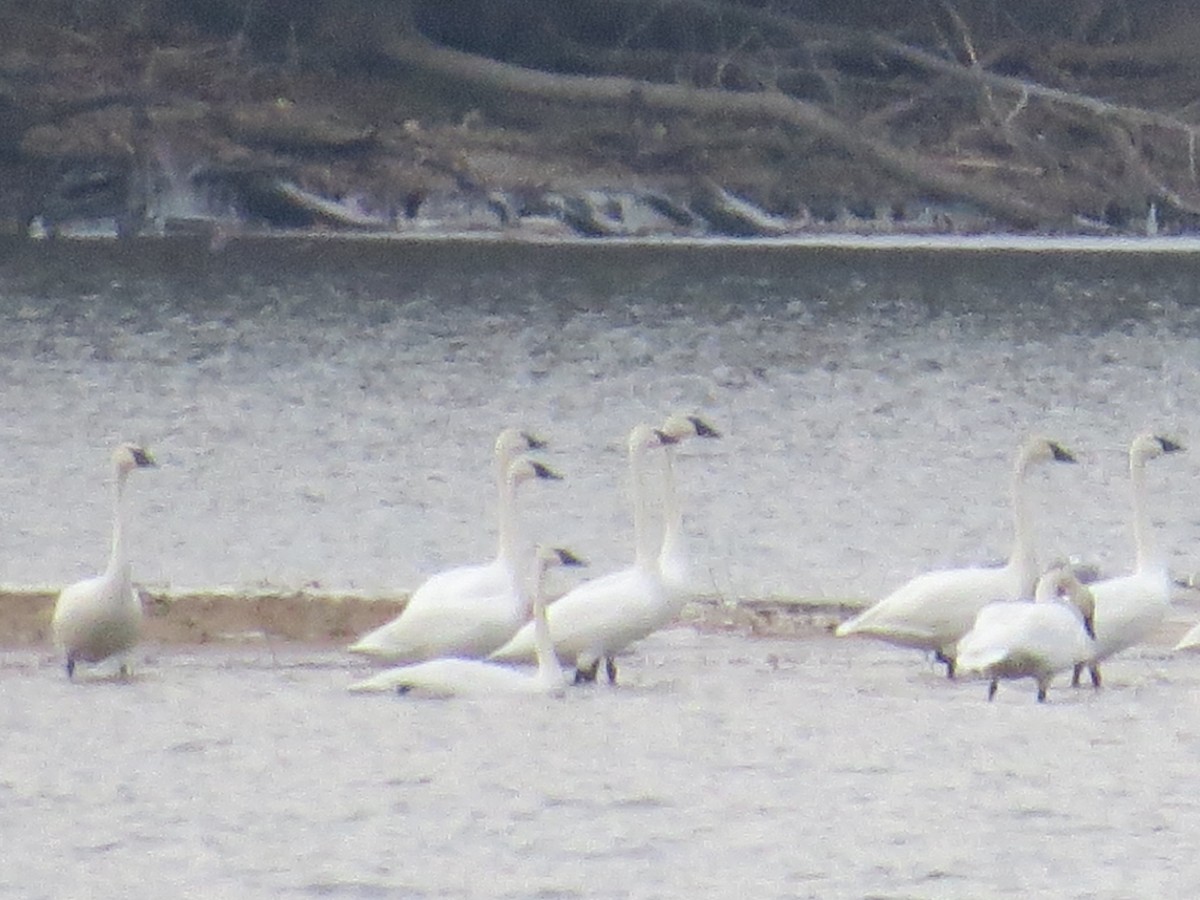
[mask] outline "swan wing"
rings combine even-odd
[[[444,697],[547,693],[566,685],[548,685],[533,674],[497,664],[472,659],[442,658],[390,669],[350,686],[352,692],[384,692],[406,689],[423,695]]]
[[[990,604],[981,611],[974,627],[959,641],[956,658],[958,669],[963,672],[979,672],[1000,677],[1045,676],[1093,659],[1096,651],[1076,611],[1062,604],[1043,604],[1019,601]]]
[[[837,636],[864,634],[900,645],[929,650],[941,649],[954,643],[971,628],[979,611],[992,601],[1015,599],[1014,581],[1006,568],[966,568],[931,572],[919,575],[864,612],[843,623],[836,631]]]
[[[486,655],[506,640],[520,624],[523,610],[511,572],[506,567],[494,565],[468,567],[437,574],[422,585],[397,617],[362,637],[349,648],[350,652],[393,661],[417,661],[448,655],[476,657]]]
[[[1151,570],[1095,583],[1089,586],[1094,598],[1095,608],[1094,622],[1098,658],[1102,659],[1142,642],[1161,625],[1170,607],[1170,579],[1165,570]]]
[[[142,617],[141,603],[127,579],[97,576],[66,587],[57,598],[52,620],[52,629],[56,644],[72,658],[88,662],[97,662],[133,647],[138,639]]]
[[[598,656],[615,654],[637,640],[668,624],[673,617],[657,579],[642,569],[633,567],[581,584],[554,603],[547,609],[547,621],[557,655],[563,662],[573,664],[579,655],[589,653]],[[492,655],[493,659],[509,661],[529,661],[536,658],[532,623],[526,623],[511,640]]]

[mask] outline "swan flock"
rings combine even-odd
[[[639,423],[625,441],[631,505],[632,559],[627,567],[582,582],[551,602],[545,583],[548,569],[581,564],[572,552],[530,538],[520,516],[519,489],[526,483],[561,480],[560,474],[528,454],[545,449],[546,443],[519,429],[503,429],[494,444],[497,552],[492,561],[450,569],[430,576],[412,595],[398,616],[351,643],[348,652],[394,666],[353,684],[354,692],[398,691],[446,696],[493,694],[554,694],[570,683],[594,682],[602,664],[610,683],[617,681],[617,658],[634,643],[674,622],[688,601],[699,594],[676,484],[676,447],[692,438],[719,438],[717,430],[696,415],[673,415],[658,427]],[[1018,447],[1010,487],[1013,541],[1006,563],[1000,566],[938,570],[921,574],[836,628],[837,637],[860,636],[927,653],[946,666],[947,676],[979,676],[989,681],[988,699],[994,698],[1000,679],[1032,678],[1037,684],[1037,699],[1044,702],[1052,677],[1069,670],[1076,686],[1085,670],[1099,689],[1101,662],[1144,641],[1161,625],[1171,605],[1171,579],[1154,541],[1145,473],[1148,461],[1183,449],[1176,441],[1154,433],[1136,436],[1128,452],[1135,562],[1132,573],[1086,584],[1068,567],[1040,568],[1030,508],[1028,473],[1046,464],[1076,462],[1072,452],[1055,441],[1035,436]],[[112,454],[114,489],[111,551],[104,573],[63,588],[56,601],[50,627],[70,678],[79,664],[118,659],[123,676],[130,672],[129,656],[139,637],[143,611],[132,580],[124,495],[131,472],[156,465],[149,452],[135,444],[120,444]],[[1177,644],[1178,650],[1200,649],[1200,623]]]

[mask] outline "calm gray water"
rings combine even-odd
[[[117,439],[144,440],[164,465],[131,481],[132,547],[138,579],[166,587],[304,586],[381,591],[410,588],[439,567],[484,559],[493,551],[490,446],[499,427],[515,423],[544,435],[564,483],[530,486],[522,498],[531,536],[568,545],[592,559],[591,575],[625,564],[631,553],[622,443],[631,425],[679,410],[700,412],[726,433],[720,442],[691,442],[679,466],[693,552],[722,596],[877,596],[920,569],[1000,558],[1009,546],[1008,472],[1015,445],[1037,431],[1073,447],[1083,462],[1035,476],[1042,555],[1079,557],[1114,572],[1131,565],[1124,452],[1137,430],[1161,430],[1190,442],[1200,395],[1200,263],[1185,257],[1019,256],[748,249],[533,247],[240,242],[212,256],[179,244],[0,247],[0,557],[6,584],[63,584],[102,566],[109,536],[107,453]],[[48,651],[0,655],[0,896],[814,897],[1189,896],[1200,888],[1194,774],[1200,747],[1199,664],[1154,645],[1112,663],[1105,692],[1058,690],[1039,708],[1026,687],[1005,687],[990,706],[981,685],[946,684],[920,657],[864,642],[754,640],[673,630],[646,641],[622,664],[623,686],[499,704],[414,702],[344,693],[361,669],[340,654],[267,647],[188,653],[143,647],[135,683],[68,685]],[[1198,449],[1155,462],[1149,478],[1158,536],[1177,574],[1196,572]]]
[[[990,705],[982,683],[952,684],[917,658],[864,642],[750,640],[675,629],[647,639],[624,663],[625,685],[574,690],[561,698],[437,701],[346,694],[350,665],[339,656],[280,651],[150,652],[136,682],[67,684],[56,661],[24,651],[4,656],[0,774],[0,896],[26,899],[83,896],[530,898],[1185,897],[1200,889],[1200,802],[1193,787],[1200,748],[1200,666],[1149,649],[1112,662],[1106,690],[1053,688],[1047,705],[1035,704],[1031,684],[1004,687]]]

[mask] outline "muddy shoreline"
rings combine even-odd
[[[407,598],[303,590],[223,591],[143,591],[143,642],[171,645],[239,644],[262,641],[278,641],[322,647],[341,646],[394,617],[402,610]],[[855,610],[852,602],[767,599],[732,602],[705,600],[689,604],[679,621],[698,630],[732,632],[755,636],[810,637],[829,633],[834,625]],[[0,587],[0,647],[11,648],[51,645],[50,621],[57,590],[39,587]]]

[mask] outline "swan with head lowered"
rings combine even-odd
[[[1171,582],[1165,561],[1156,551],[1146,498],[1145,465],[1149,460],[1182,450],[1181,445],[1165,437],[1143,433],[1134,439],[1129,450],[1129,467],[1136,566],[1131,574],[1092,583],[1089,587],[1095,599],[1096,663],[1146,639],[1163,621],[1170,607]],[[1102,681],[1097,666],[1092,664],[1089,668],[1093,685],[1098,687]],[[1078,666],[1073,677],[1073,684],[1077,684],[1083,667]]]
[[[687,551],[682,512],[679,500],[674,471],[676,450],[676,444],[667,444],[664,453],[664,473],[662,489],[663,536],[658,556],[659,573],[671,606],[670,617],[674,619],[686,603],[699,592],[690,555]],[[700,417],[687,415],[672,415],[659,429],[678,443],[692,437],[712,439],[719,438],[720,433]]]
[[[670,606],[658,567],[656,535],[651,527],[649,501],[644,484],[647,472],[648,456],[653,451],[676,442],[676,438],[647,425],[638,425],[629,434],[627,445],[633,497],[635,557],[630,567],[577,586],[551,605],[546,613],[556,653],[562,661],[574,665],[576,682],[594,680],[600,661],[605,659],[610,683],[616,679],[615,655],[627,646],[661,627],[668,618]],[[534,627],[528,623],[491,657],[500,661],[527,661],[535,655]]]
[[[1026,476],[1031,467],[1048,462],[1075,462],[1073,455],[1057,443],[1043,438],[1032,438],[1020,448],[1014,466],[1011,485],[1014,523],[1014,541],[1008,562],[1002,567],[965,568],[934,571],[917,576],[865,611],[840,625],[836,631],[837,636],[866,635],[899,646],[931,652],[947,666],[947,674],[952,678],[955,670],[954,653],[959,639],[971,628],[980,609],[991,601],[1026,599],[1032,596],[1038,572],[1025,487]]]
[[[538,547],[532,592],[533,622],[535,631],[537,671],[531,674],[505,665],[477,659],[449,658],[434,659],[387,670],[351,686],[352,692],[377,692],[397,690],[435,696],[487,696],[499,694],[541,694],[561,692],[565,687],[567,678],[554,651],[545,614],[544,573],[552,566],[579,566],[585,563],[565,549]]]
[[[972,628],[959,642],[956,659],[959,673],[978,673],[990,680],[988,699],[994,698],[1000,679],[1033,678],[1037,684],[1037,700],[1044,703],[1050,682],[1056,674],[1094,660],[1096,652],[1094,621],[1095,602],[1092,593],[1078,581],[1068,567],[1057,567],[1038,579],[1034,601],[1004,601],[990,603],[981,609]]]
[[[516,494],[519,484],[535,479],[560,479],[559,475],[542,464],[523,456],[509,462],[499,486],[499,550],[491,564],[459,567],[432,576],[415,591],[398,617],[362,637],[349,648],[350,652],[392,662],[412,662],[446,656],[482,657],[499,647],[526,620],[529,610],[518,584],[527,573],[516,509]],[[498,442],[498,461],[502,457]]]
[[[127,548],[123,497],[128,476],[134,469],[156,466],[152,456],[142,447],[132,444],[122,444],[111,454],[115,478],[115,495],[111,553],[107,567],[101,575],[69,585],[58,596],[53,612],[52,627],[55,643],[64,653],[67,676],[73,677],[77,662],[95,663],[130,651],[138,641],[142,617],[142,607],[131,581],[131,566]],[[121,674],[129,674],[128,661],[122,661]]]

